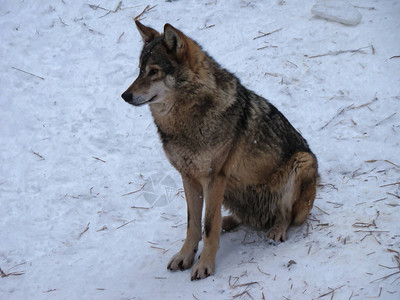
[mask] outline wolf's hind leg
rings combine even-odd
[[[305,170],[301,173],[299,195],[296,200],[293,206],[292,213],[293,225],[298,226],[302,224],[306,220],[313,205],[316,194],[317,184],[319,180],[319,176],[317,170],[317,162],[315,156],[309,155],[307,161]]]
[[[285,241],[286,237],[286,232],[292,221],[295,225],[299,225],[303,223],[312,207],[316,193],[316,183],[318,175],[317,170],[317,161],[314,155],[308,152],[298,152],[292,156],[287,165],[279,171],[274,180],[274,189],[281,197],[278,202],[278,210],[275,216],[275,221],[272,227],[268,232],[268,236],[276,241]]]

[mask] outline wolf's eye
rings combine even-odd
[[[157,74],[158,73],[158,69],[151,69],[149,72],[149,76],[153,76]]]

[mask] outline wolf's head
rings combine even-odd
[[[126,91],[121,95],[124,100],[130,104],[137,106],[147,103],[161,103],[167,98],[173,95],[177,85],[181,86],[190,78],[195,71],[196,65],[199,62],[200,48],[194,41],[187,37],[180,31],[169,24],[165,24],[163,34],[158,33],[157,31],[136,21],[136,25],[142,37],[144,44],[140,57],[140,61],[139,65],[140,71],[138,77]]]

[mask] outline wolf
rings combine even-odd
[[[303,224],[314,203],[318,178],[318,162],[306,141],[277,108],[264,98],[243,86],[238,78],[222,67],[193,40],[170,24],[165,24],[163,34],[136,21],[136,25],[144,43],[140,56],[138,77],[121,96],[128,103],[135,106],[149,104],[166,155],[170,163],[181,173],[187,206],[187,226],[185,242],[179,252],[172,257],[167,266],[169,270],[185,270],[193,265],[199,242],[202,238],[202,209],[205,201],[203,250],[191,272],[191,280],[204,278],[215,273],[215,259],[218,248],[221,229],[229,231],[241,224],[268,230],[268,237],[276,241],[285,241],[288,226]],[[221,212],[222,204],[231,214],[222,218]]]

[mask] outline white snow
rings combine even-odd
[[[347,25],[356,25],[360,23],[362,16],[357,9],[345,0],[337,1],[339,0],[317,0],[317,3],[312,7],[311,12],[315,15],[322,18],[332,21],[338,22]]]
[[[264,299],[365,299],[369,297],[384,299],[400,299],[400,273],[383,278],[400,270],[395,258],[400,250],[400,111],[400,9],[399,1],[354,0],[350,1],[364,16],[357,26],[347,26],[313,17],[311,10],[316,1],[241,1],[237,0],[122,2],[119,11],[107,13],[103,8],[114,11],[120,1],[39,1],[2,1],[0,8],[0,268],[4,272],[0,278],[0,299]],[[190,271],[171,272],[166,269],[169,259],[182,245],[186,227],[186,208],[180,176],[169,164],[163,152],[148,107],[138,108],[127,105],[119,96],[136,77],[142,41],[132,19],[143,11],[147,5],[158,5],[142,15],[143,23],[161,31],[167,21],[198,41],[221,65],[234,72],[246,86],[267,98],[278,107],[306,138],[319,159],[322,184],[307,224],[289,230],[287,243],[274,244],[267,239],[265,233],[242,227],[232,233],[222,234],[216,262],[216,274],[204,280],[190,282]]]

